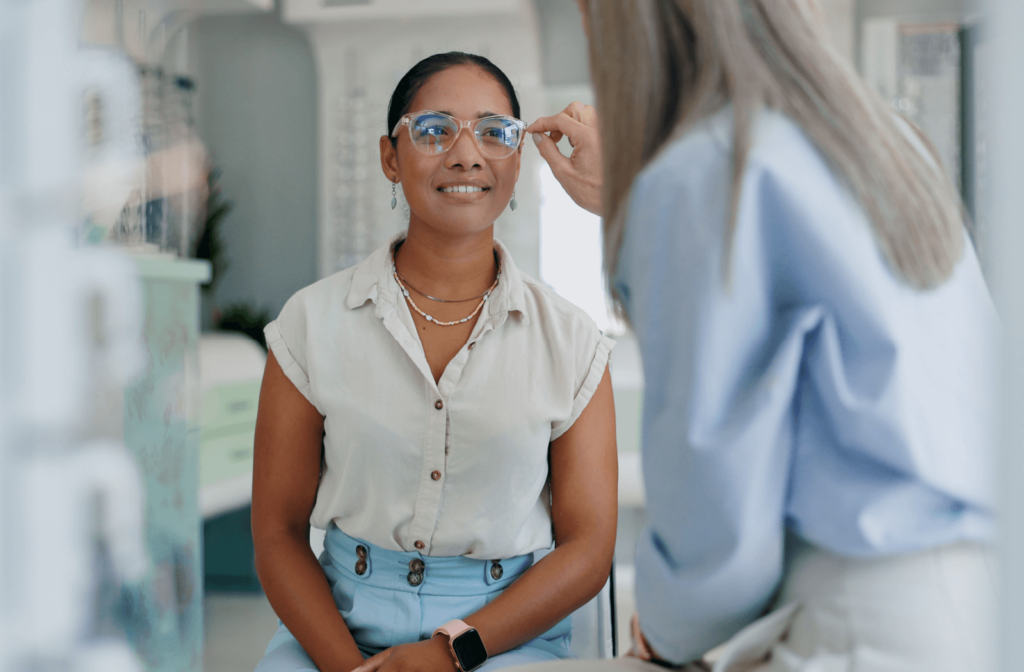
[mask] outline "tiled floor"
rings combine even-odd
[[[262,656],[267,644],[278,627],[277,617],[263,594],[246,594],[214,593],[205,595],[204,610],[205,643],[203,659],[205,672],[252,672]]]

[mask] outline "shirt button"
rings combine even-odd
[[[442,410],[444,406],[443,401],[441,400],[437,400],[435,404],[435,408],[438,410]]]
[[[415,549],[422,550],[426,547],[425,546],[424,542],[418,540],[414,542]]]
[[[472,350],[475,346],[475,342],[471,342],[468,347],[469,350]]]
[[[431,473],[431,478],[435,481],[441,480],[440,479],[442,475],[440,471],[436,470]]]

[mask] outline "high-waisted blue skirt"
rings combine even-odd
[[[393,646],[429,639],[436,628],[453,619],[464,619],[498,596],[533,564],[533,553],[498,562],[460,557],[428,557],[418,553],[386,550],[348,536],[332,524],[326,535],[324,552],[320,559],[338,609],[362,653],[368,657]],[[571,618],[566,618],[543,635],[513,650],[491,657],[480,670],[485,671],[522,664],[570,658]],[[282,623],[268,646],[265,656],[255,672],[297,672],[316,671],[317,667]]]

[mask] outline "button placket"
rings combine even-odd
[[[441,377],[431,388],[431,399],[436,413],[431,413],[428,422],[420,488],[409,536],[413,541],[413,546],[416,550],[429,553],[427,545],[436,528],[440,508],[443,485],[450,442],[450,423],[449,404],[463,372],[468,356],[468,350],[463,350],[449,363]],[[480,330],[471,336],[471,341],[475,342],[494,327],[489,322],[482,325],[479,321],[476,328]],[[443,416],[443,426],[438,426]],[[434,382],[432,376],[428,380]]]

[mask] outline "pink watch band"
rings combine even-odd
[[[467,630],[471,629],[471,626],[467,625],[464,621],[457,619],[453,619],[434,631],[433,636],[442,633],[448,636],[450,641],[454,639]]]

